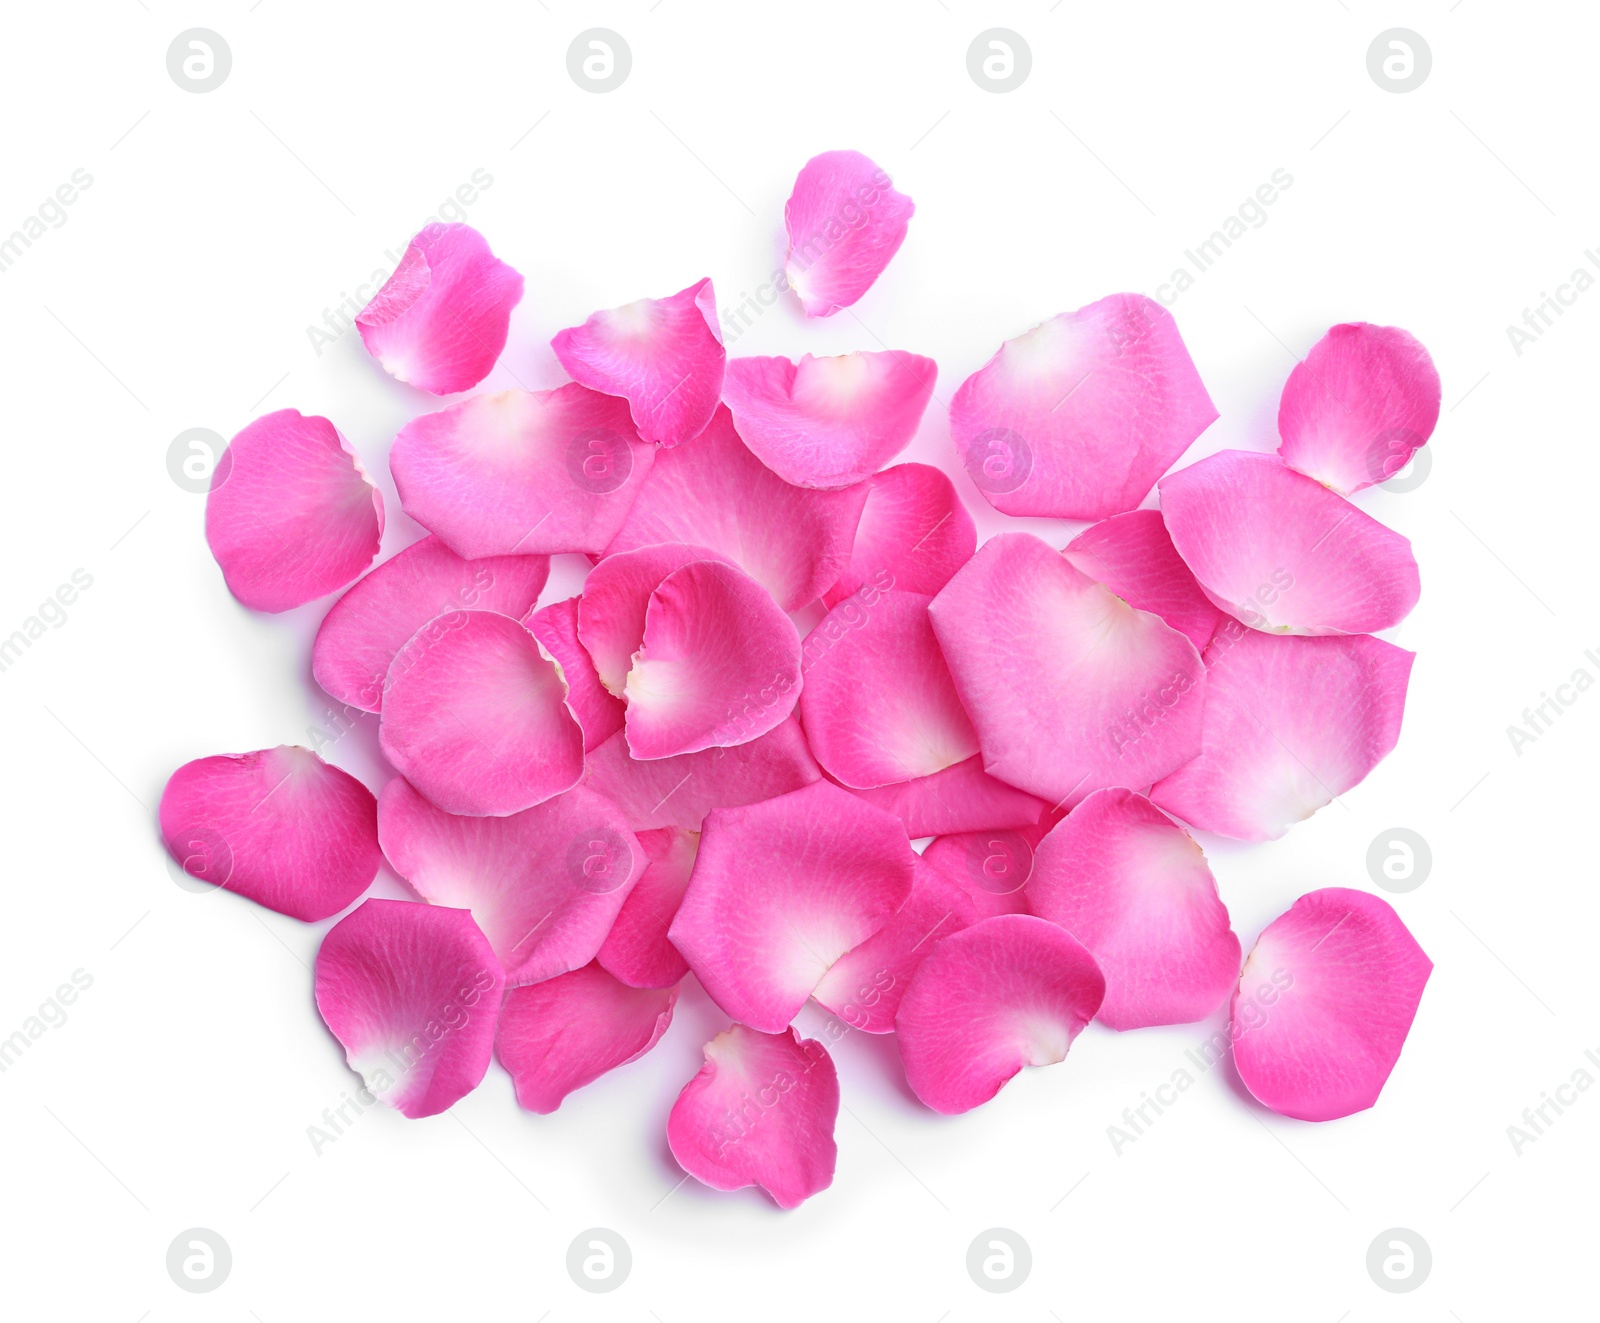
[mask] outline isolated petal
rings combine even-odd
[[[572,382],[553,391],[509,391],[475,396],[411,421],[397,434],[389,462],[404,511],[464,557],[603,551],[622,524],[651,467],[655,448],[639,438],[623,402]]]
[[[232,439],[213,472],[205,513],[205,537],[232,594],[247,607],[266,612],[282,612],[338,590],[362,573],[377,555],[384,522],[382,496],[366,478],[354,453],[329,419],[285,408],[255,420]]]
[[[1039,843],[1027,898],[1031,912],[1063,927],[1090,950],[1106,978],[1106,993],[1097,1018],[1117,1030],[1200,1021],[1216,1010],[1236,984],[1241,950],[1203,852],[1193,838],[1141,795],[1124,789],[1106,789],[1090,795]]]
[[[1246,961],[1232,1003],[1233,1054],[1242,1082],[1259,1101],[1277,1113],[1307,1121],[1331,1120],[1373,1106],[1400,1055],[1433,965],[1391,906],[1376,896],[1341,888],[1325,888],[1305,895],[1263,931]]]
[[[896,1028],[907,1081],[920,1100],[940,1113],[957,1114],[989,1100],[1022,1068],[1062,1062],[1073,1040],[1099,1009],[1106,983],[1090,951],[1060,927],[1030,915],[1010,914],[988,918],[937,942],[913,975],[897,1009]]]
[[[346,908],[369,887],[381,863],[374,796],[358,780],[302,747],[282,746],[240,755],[219,755],[188,762],[170,776],[157,811],[163,840],[171,855],[189,875],[238,893],[270,909],[308,922],[324,919]]]
[[[585,752],[597,747],[623,728],[625,705],[605,689],[596,671],[591,657],[580,641],[578,631],[579,598],[573,597],[534,611],[522,621],[558,666],[568,689],[567,704],[583,728]]]
[[[518,1103],[523,1109],[540,1114],[553,1113],[568,1094],[648,1052],[669,1027],[678,989],[641,990],[624,985],[594,963],[543,982],[514,988],[507,994],[500,1015],[495,1045],[498,1058],[512,1078]]]
[[[1346,495],[1394,476],[1429,439],[1437,422],[1441,397],[1440,379],[1426,348],[1403,329],[1363,323],[1334,325],[1291,372],[1280,400],[1278,424],[1282,442],[1277,452],[1289,466]]]
[[[1159,510],[1136,510],[1113,516],[1084,530],[1063,551],[1067,559],[1084,574],[1102,584],[1136,608],[1156,615],[1189,638],[1197,650],[1203,650],[1227,615],[1208,598],[1172,544]]]
[[[890,177],[867,157],[851,150],[825,152],[810,159],[800,171],[784,212],[789,243],[785,269],[788,285],[797,293],[808,316],[827,316],[858,301],[879,276],[902,243],[915,208],[911,198],[893,189]]]
[[[988,773],[1056,804],[1107,786],[1144,787],[1197,754],[1206,677],[1197,651],[1185,637],[1152,614],[1136,609],[1080,572],[1031,534],[1003,534],[988,541],[932,602],[929,614],[962,700],[977,732]]]
[[[1096,520],[1137,507],[1160,476],[1218,416],[1169,312],[1144,295],[1116,294],[1073,312],[1061,314],[1003,345],[992,359],[963,383],[950,402],[950,426],[956,450],[974,483],[996,509],[1008,514]]]
[[[397,379],[439,396],[470,389],[488,375],[505,347],[511,311],[523,297],[523,278],[514,268],[494,257],[481,234],[463,223],[429,223],[413,238],[396,270],[355,320],[364,345],[386,370]]]
[[[669,934],[717,1005],[733,1018],[768,1034],[785,1029],[834,961],[879,930],[909,897],[915,857],[898,821],[824,780],[800,790],[750,806],[716,809],[708,815],[689,886]]]
[[[687,963],[668,938],[668,931],[686,890],[698,849],[699,832],[671,827],[637,832],[637,840],[648,861],[641,876],[628,895],[597,955],[599,965],[631,988],[666,988],[676,984],[689,972]]]
[[[557,359],[574,380],[594,390],[625,398],[640,437],[671,447],[693,438],[707,426],[717,405],[723,382],[725,357],[711,280],[705,278],[668,298],[641,300],[591,315],[583,325],[562,330],[551,341]]]
[[[467,911],[372,898],[334,926],[324,938],[316,958],[315,995],[319,1013],[370,1092],[408,1117],[419,1118],[443,1112],[479,1085],[490,1062],[504,979],[493,951]]]
[[[823,600],[829,608],[866,586],[877,591],[892,589],[934,595],[972,555],[976,545],[975,525],[947,475],[927,464],[907,463],[889,468],[871,477],[853,544],[849,564]]]
[[[1049,813],[1036,824],[1005,829],[944,834],[929,844],[921,856],[924,862],[938,869],[966,892],[980,917],[991,917],[1000,913],[1030,913],[1027,888],[1033,873],[1035,852],[1044,835],[1060,820],[1061,814]]]
[[[1418,601],[1420,584],[1410,542],[1317,481],[1286,466],[1275,455],[1223,450],[1160,481],[1161,513],[1173,544],[1207,595],[1219,607],[1253,629],[1280,634],[1359,634],[1385,629],[1401,621]]]
[[[517,621],[490,611],[449,612],[428,623],[397,653],[389,671],[379,734],[381,748],[395,768],[431,801],[449,813],[500,816],[529,808],[575,785],[584,771],[583,731],[565,703],[566,687],[558,667],[542,653],[535,638]]]
[[[1197,828],[1242,840],[1272,840],[1363,780],[1397,743],[1414,654],[1369,636],[1305,638],[1264,635],[1233,622],[1221,628],[1206,652],[1207,682],[1200,756],[1153,785],[1151,801]]]
[[[1016,828],[1037,823],[1050,807],[1046,802],[986,773],[980,754],[937,772],[893,785],[851,790],[861,799],[898,817],[910,839],[954,833]]]
[[[783,1208],[793,1208],[832,1184],[837,1154],[833,1136],[840,1100],[836,1068],[820,1041],[802,1040],[792,1028],[768,1035],[736,1023],[704,1045],[705,1065],[681,1092],[670,1113],[667,1130],[669,1147],[683,1169],[706,1185],[724,1191],[759,1185]]]

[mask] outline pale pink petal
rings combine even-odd
[[[801,642],[795,626],[761,585],[738,569],[721,561],[695,560],[665,577],[649,598],[643,640],[625,684],[627,744],[634,757],[644,759],[669,758],[710,748],[743,744],[773,729],[793,712],[801,688]]]
[[[695,437],[709,424],[721,392],[726,356],[717,319],[714,289],[708,277],[667,298],[643,300],[592,314],[583,325],[562,330],[552,340],[552,349],[564,369],[579,383],[607,394],[625,398],[640,437],[671,447]]]
[[[837,1071],[821,1042],[801,1039],[790,1027],[769,1035],[736,1023],[704,1045],[705,1065],[681,1092],[669,1115],[667,1131],[670,1152],[687,1173],[714,1189],[729,1191],[755,1185],[766,1191],[781,1208],[793,1208],[832,1184],[837,1154],[833,1134],[840,1103]]]
[[[579,639],[579,597],[572,597],[533,612],[522,621],[543,648],[557,663],[568,689],[567,703],[583,729],[585,752],[596,748],[622,729],[625,707],[621,700],[609,693],[601,682],[589,653]]]
[[[1046,802],[993,777],[983,770],[980,754],[932,774],[901,783],[850,791],[869,803],[899,818],[910,839],[964,832],[1009,829],[1037,823],[1050,807]]]
[[[715,809],[708,815],[691,880],[669,935],[711,997],[730,1017],[768,1033],[782,1032],[834,961],[880,929],[910,895],[915,857],[898,821],[824,780],[800,790],[750,806]]]
[[[1141,788],[1198,754],[1206,672],[1189,640],[1152,614],[1136,609],[1083,574],[1037,538],[1027,534],[1003,534],[988,541],[933,601],[929,615],[960,695],[978,733],[987,772],[1056,805],[1106,786]]]
[[[430,800],[450,813],[501,816],[529,808],[575,785],[584,771],[583,731],[565,703],[566,687],[557,665],[542,653],[535,638],[517,621],[490,611],[455,611],[431,620],[396,654],[389,671],[379,731],[380,745],[392,764]]]
[[[750,453],[734,428],[730,414],[723,407],[701,435],[675,449],[661,452],[622,528],[607,548],[611,554],[663,542],[681,542],[712,549],[761,582],[785,611],[799,610],[833,586],[849,562],[853,537],[868,490],[863,484],[833,492],[799,488],[783,481]]]
[[[915,208],[911,198],[893,189],[890,177],[867,157],[855,151],[837,150],[816,155],[802,167],[785,208],[785,225],[789,241],[785,272],[789,287],[796,291],[808,316],[827,316],[858,301],[879,276],[902,243]]]
[[[914,973],[897,1010],[896,1030],[908,1084],[925,1105],[944,1114],[962,1113],[991,1099],[1021,1068],[1062,1062],[1074,1038],[1099,1011],[1106,983],[1090,951],[1060,927],[1029,915],[1009,914],[988,918],[937,942]]]
[[[965,891],[980,917],[991,917],[1000,913],[1030,913],[1027,888],[1033,872],[1035,852],[1044,835],[1061,819],[1061,814],[1051,812],[1035,824],[999,830],[976,831],[943,835],[929,844],[921,856],[924,862],[938,869]]]
[[[476,608],[519,618],[531,609],[548,577],[547,556],[506,556],[467,561],[434,536],[428,536],[392,557],[356,583],[333,605],[320,626],[312,650],[312,675],[330,695],[349,706],[373,713],[381,711],[384,683],[395,653],[428,621],[448,611]]]
[[[648,860],[643,873],[628,895],[597,955],[599,965],[630,987],[663,988],[677,984],[688,971],[687,963],[668,938],[668,932],[689,881],[699,843],[699,832],[670,827],[637,832],[637,839]]]
[[[1272,840],[1357,784],[1394,748],[1400,730],[1409,676],[1415,654],[1369,636],[1306,638],[1265,635],[1233,622],[1221,628],[1206,652],[1207,682],[1200,756],[1157,782],[1149,793],[1155,804],[1200,829],[1243,840]]]
[[[1081,532],[1062,553],[1082,573],[1102,584],[1136,608],[1156,615],[1186,636],[1201,651],[1227,616],[1206,595],[1174,548],[1159,510],[1136,510],[1113,516]]]
[[[1096,520],[1138,507],[1156,481],[1218,416],[1169,312],[1144,295],[1118,294],[1052,319],[1004,345],[987,364],[963,383],[950,402],[950,425],[956,449],[974,483],[996,509],[1008,514]]]
[[[470,389],[490,373],[505,346],[511,312],[523,297],[524,279],[514,268],[494,257],[481,234],[463,223],[429,223],[413,238],[396,270],[355,320],[364,345],[386,371],[399,380],[439,396]]]
[[[657,760],[633,759],[623,734],[615,735],[590,753],[586,782],[618,803],[634,831],[673,826],[698,832],[711,809],[750,804],[794,791],[821,779],[822,773],[807,745],[798,719],[791,716],[766,734],[746,743]]]
[[[334,926],[324,938],[316,958],[315,999],[322,1018],[344,1049],[349,1067],[361,1075],[368,1091],[406,1116],[420,1119],[446,1110],[480,1084],[490,1062],[504,982],[501,966],[467,911],[372,898]]]
[[[1399,1057],[1433,965],[1391,906],[1376,896],[1341,888],[1326,888],[1306,894],[1262,932],[1245,963],[1232,1003],[1233,1056],[1242,1082],[1259,1101],[1277,1113],[1311,1122],[1338,1118],[1373,1106]]]
[[[896,1011],[913,974],[937,942],[979,921],[979,914],[966,892],[936,869],[918,859],[910,898],[881,930],[834,962],[813,993],[815,1000],[853,1028],[876,1035],[894,1032]]]
[[[883,470],[868,481],[868,492],[856,531],[848,567],[822,600],[829,609],[864,587],[872,593],[893,589],[934,595],[972,555],[976,545],[975,525],[947,475],[927,464],[906,463]]]
[[[386,784],[379,801],[379,831],[384,853],[395,870],[428,903],[469,910],[496,952],[510,986],[537,982],[582,966],[594,958],[645,864],[644,854],[615,804],[582,785],[525,811],[502,817],[459,817],[437,808],[398,776]]]
[[[519,1106],[533,1113],[553,1113],[568,1094],[648,1052],[670,1025],[678,989],[640,990],[624,985],[596,964],[589,964],[544,982],[514,988],[507,994],[500,1015],[495,1045],[498,1058],[512,1078]]]
[[[328,419],[285,408],[255,420],[233,438],[213,471],[205,512],[205,537],[231,592],[243,605],[259,611],[282,612],[338,590],[364,571],[377,555],[384,523],[382,496],[368,481],[352,449]]]
[[[358,780],[307,750],[293,745],[238,755],[218,755],[189,762],[171,774],[157,811],[163,840],[172,857],[191,876],[238,893],[273,910],[308,922],[327,918],[349,906],[371,884],[381,864],[374,797]]]
[[[1200,1021],[1216,1010],[1236,983],[1241,950],[1203,852],[1193,838],[1141,795],[1124,789],[1106,789],[1088,796],[1040,842],[1027,895],[1032,913],[1062,926],[1090,950],[1106,977],[1106,993],[1097,1018],[1115,1030]]]
[[[722,394],[741,438],[767,467],[790,483],[803,487],[840,488],[865,480],[903,450],[916,433],[938,377],[934,360],[902,351],[859,351],[841,356],[816,358],[806,353],[797,364],[784,357],[735,358],[728,363]]]
[[[1440,378],[1425,347],[1403,329],[1363,323],[1334,325],[1291,372],[1281,398],[1277,425],[1282,439],[1278,452],[1289,466],[1346,495],[1394,476],[1428,440],[1436,426],[1441,400]]]
[[[1161,513],[1172,542],[1208,597],[1219,607],[1253,629],[1278,634],[1360,634],[1385,629],[1401,621],[1417,602],[1421,585],[1409,541],[1318,482],[1288,467],[1274,455],[1224,450],[1164,478],[1160,484]]]
[[[508,391],[471,397],[440,411],[415,418],[398,432],[389,462],[404,511],[461,555],[471,558],[499,555],[602,551],[621,526],[652,465],[655,448],[638,437],[623,402],[572,382],[553,391]]]

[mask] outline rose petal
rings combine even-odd
[[[981,756],[976,755],[941,771],[897,784],[851,791],[863,800],[899,818],[909,839],[953,833],[1009,829],[1037,823],[1049,808],[1049,804],[984,772]]]
[[[1172,544],[1159,510],[1136,510],[1113,516],[1083,531],[1062,552],[1079,571],[1102,584],[1135,608],[1155,614],[1187,637],[1201,651],[1227,616],[1208,598]]]
[[[829,609],[867,585],[878,591],[892,589],[934,595],[972,555],[976,545],[975,526],[946,474],[927,464],[905,463],[887,469],[868,480],[868,491],[855,535],[849,565],[823,599]]]
[[[623,728],[625,705],[606,690],[597,674],[591,657],[580,641],[578,631],[579,597],[573,597],[534,611],[522,622],[559,666],[568,689],[567,704],[583,728],[585,752],[595,749]]]
[[[890,177],[867,157],[855,151],[830,151],[812,157],[800,171],[785,209],[785,225],[789,240],[785,271],[788,285],[797,293],[808,316],[827,316],[858,301],[879,276],[902,243],[915,208],[911,198],[894,190]]]
[[[921,856],[924,862],[937,869],[965,891],[981,918],[1007,913],[1029,913],[1027,886],[1033,873],[1035,852],[1041,839],[1063,816],[1050,812],[1036,824],[1005,829],[946,834],[930,843]]]
[[[667,937],[669,929],[687,887],[698,849],[699,832],[670,827],[637,832],[637,838],[647,860],[643,873],[627,897],[597,956],[599,964],[627,986],[643,988],[665,988],[677,984],[688,972],[688,964]]]
[[[364,571],[377,555],[384,523],[382,496],[368,481],[352,449],[328,419],[285,408],[256,419],[232,439],[213,472],[205,513],[205,537],[232,594],[248,608],[279,613],[339,590]]]

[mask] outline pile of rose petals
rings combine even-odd
[[[332,698],[376,717],[380,748],[397,773],[378,793],[297,746],[195,760],[172,774],[159,807],[163,841],[187,872],[309,923],[355,905],[386,861],[418,900],[365,900],[328,930],[316,962],[315,1001],[368,1091],[412,1118],[440,1113],[478,1085],[497,1054],[523,1107],[539,1114],[660,1040],[688,975],[730,1019],[665,1117],[670,1149],[687,1172],[719,1190],[758,1185],[789,1208],[832,1183],[840,1083],[826,1047],[791,1027],[808,999],[832,1012],[838,1032],[895,1033],[910,1089],[935,1112],[960,1113],[987,1101],[1023,1067],[1057,1063],[1092,1019],[1116,1031],[1203,1021],[1229,1002],[1234,1062],[1252,1094],[1276,1113],[1320,1121],[1372,1106],[1397,1060],[1432,965],[1388,903],[1333,887],[1303,896],[1244,954],[1193,828],[1247,841],[1272,839],[1359,783],[1397,742],[1413,654],[1374,636],[1408,614],[1420,591],[1409,543],[1347,499],[1402,468],[1436,425],[1440,383],[1424,348],[1403,331],[1360,323],[1333,327],[1286,381],[1276,453],[1226,451],[1171,469],[1218,415],[1168,311],[1142,295],[1115,294],[1009,340],[951,396],[954,449],[979,492],[1001,513],[1095,521],[1060,548],[1018,531],[976,545],[973,521],[942,471],[895,460],[921,426],[938,368],[909,350],[726,359],[710,280],[593,314],[551,342],[570,385],[465,397],[402,427],[390,460],[402,507],[429,535],[376,566],[384,504],[333,422],[285,408],[234,436],[211,481],[205,535],[232,593],[249,608],[278,613],[338,592],[312,647],[312,674]],[[392,376],[438,395],[474,388],[498,361],[524,281],[465,224],[428,225],[357,322],[366,348]],[[788,205],[787,284],[812,317],[859,300],[903,242],[914,206],[867,157],[832,151],[805,165]],[[584,553],[594,565],[577,597],[539,605],[552,553]]]

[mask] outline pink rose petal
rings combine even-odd
[[[637,839],[648,861],[641,876],[628,895],[597,955],[599,965],[629,987],[664,988],[677,984],[688,972],[688,965],[667,935],[689,881],[699,843],[699,832],[673,827],[637,832]]]
[[[890,177],[867,157],[853,150],[824,152],[810,159],[800,171],[785,209],[785,225],[789,240],[785,279],[801,300],[807,316],[827,316],[858,301],[879,276],[902,243],[915,208],[911,198],[894,190]]]
[[[1136,608],[1156,615],[1189,638],[1197,650],[1203,650],[1227,615],[1211,602],[1174,548],[1159,510],[1137,510],[1113,516],[1088,528],[1071,541],[1062,553],[1079,571],[1103,585]]]
[[[856,531],[848,567],[822,600],[829,609],[867,585],[878,591],[892,589],[934,595],[970,557],[976,546],[975,526],[947,475],[927,464],[908,463],[891,467],[868,479],[868,492]]]
[[[860,798],[900,819],[910,839],[961,832],[1015,828],[1036,823],[1050,807],[1046,802],[993,777],[983,770],[981,755],[976,755],[938,772],[893,785],[851,791]]]
[[[965,891],[981,918],[1007,913],[1030,913],[1027,888],[1032,876],[1037,845],[1063,815],[1050,812],[1033,825],[942,835],[929,844],[921,856],[924,862],[937,869]]]
[[[567,704],[583,728],[585,752],[593,750],[623,728],[625,705],[605,689],[595,669],[592,659],[579,640],[579,598],[573,597],[534,611],[522,621],[559,667],[568,689]]]

